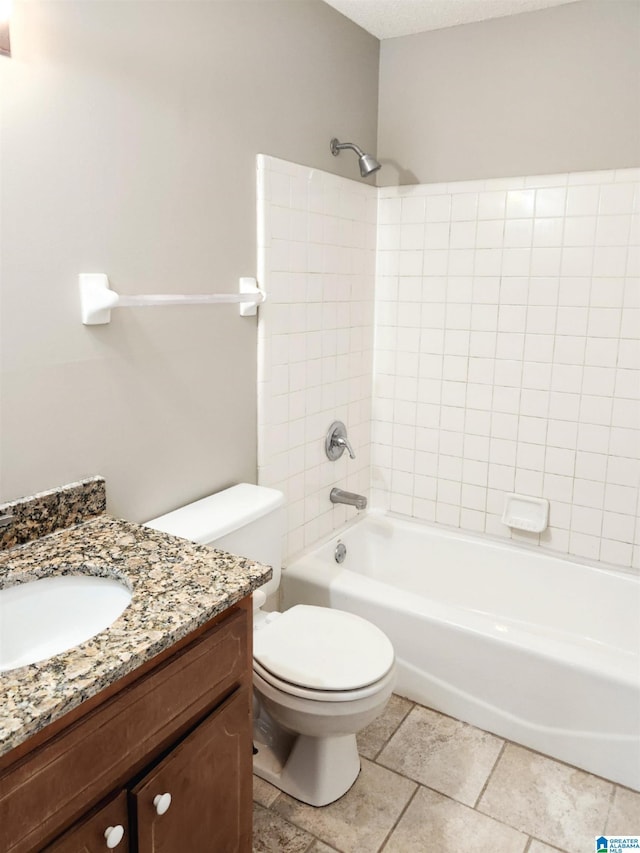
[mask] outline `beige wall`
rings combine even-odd
[[[378,178],[379,186],[628,167],[640,163],[640,4],[635,0],[588,0],[545,10],[381,41],[378,157],[385,166]]]
[[[12,26],[13,60],[0,60],[2,110],[1,165],[1,363],[0,500],[6,500],[98,473],[106,476],[110,511],[139,521],[237,481],[256,479],[256,324],[231,306],[116,311],[109,327],[81,326],[76,279],[80,272],[108,272],[113,288],[123,293],[234,291],[239,276],[256,273],[255,155],[262,152],[355,178],[356,157],[332,157],[328,145],[332,135],[353,139],[366,148],[375,150],[379,43],[319,0],[199,2],[18,2]]]

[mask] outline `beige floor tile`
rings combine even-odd
[[[362,767],[360,775],[351,789],[338,801],[322,808],[316,808],[303,804],[283,794],[277,799],[272,808],[287,820],[308,831],[315,836],[343,853],[376,853],[417,787],[414,783],[362,758]]]
[[[357,736],[358,750],[361,756],[374,760],[377,755],[413,707],[414,703],[407,699],[396,695],[392,695],[382,715],[375,720],[361,732]]]
[[[379,763],[467,805],[473,806],[482,790],[503,745],[502,740],[481,730],[417,705],[408,715],[377,759]]]
[[[614,785],[599,778],[513,744],[508,743],[477,806],[478,810],[514,827],[544,842],[572,853],[583,853],[593,849],[594,838],[603,833]]]
[[[338,853],[335,848],[331,847],[323,842],[316,840],[309,849],[306,853]]]
[[[253,820],[253,853],[306,853],[313,839],[311,835],[302,829],[289,823],[278,814],[259,805],[254,803]]]
[[[640,835],[640,793],[619,786],[615,786],[614,796],[606,826],[606,835]]]
[[[526,853],[565,853],[559,848],[550,846],[533,838],[530,845]],[[587,850],[586,853],[591,853],[592,848]]]
[[[527,836],[465,806],[431,790],[420,787],[383,849],[385,853],[424,853],[434,851],[441,853],[509,853],[522,853],[529,840]]]
[[[253,777],[253,801],[265,807],[269,808],[281,791],[273,785],[255,775]]]

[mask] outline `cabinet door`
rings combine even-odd
[[[250,717],[250,693],[246,687],[235,693],[208,717],[131,791],[135,804],[139,853],[249,853],[251,848],[252,770],[252,747]]]
[[[81,822],[77,824],[60,838],[45,849],[45,853],[104,853],[110,849],[114,849],[118,853],[129,853],[129,834],[127,808],[127,794],[123,791],[116,798]],[[110,828],[109,840],[105,837],[105,833]]]

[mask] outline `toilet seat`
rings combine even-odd
[[[287,695],[316,702],[327,702],[331,703],[344,702],[354,702],[371,696],[386,688],[388,681],[395,682],[396,673],[393,667],[376,682],[361,688],[348,691],[328,690],[324,691],[301,687],[280,679],[264,668],[254,659],[253,663],[254,681],[254,686],[260,686],[260,679],[270,686]]]
[[[367,620],[348,612],[315,606],[297,605],[281,614],[270,614],[271,620],[257,627],[254,633],[254,667],[260,676],[277,688],[294,695],[331,701],[344,701],[359,695],[368,695],[376,690],[379,682],[391,671],[394,663],[394,652],[392,644],[383,632]]]

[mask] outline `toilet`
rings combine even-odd
[[[274,578],[254,593],[254,646],[253,653],[255,774],[297,799],[314,806],[323,806],[343,796],[357,778],[360,767],[355,735],[382,712],[392,692],[395,679],[395,660],[393,646],[381,629],[353,614],[324,607],[297,605],[282,613],[269,609],[280,583],[285,511],[284,495],[277,490],[249,484],[240,484],[147,522],[148,527],[271,565]]]

